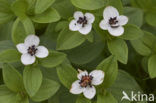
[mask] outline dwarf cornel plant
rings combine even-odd
[[[156,0],[0,0],[0,103],[154,103],[156,94],[156,14]],[[141,94],[147,95],[142,98]]]

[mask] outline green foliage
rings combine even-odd
[[[1,90],[0,95],[0,102],[3,103],[16,103],[16,94],[8,89],[5,85],[0,85],[0,92]]]
[[[149,58],[148,63],[148,71],[151,78],[155,78],[156,76],[156,62],[155,64],[156,59],[156,55],[153,55]]]
[[[42,82],[42,74],[40,70],[41,69],[37,67],[33,67],[27,66],[29,67],[25,67],[23,74],[23,80],[25,88],[30,97],[33,97],[37,92],[41,86]]]
[[[82,9],[89,10],[93,10],[101,8],[105,5],[107,0],[95,0],[97,1],[93,0],[82,0],[84,1],[80,0],[71,0],[72,4],[77,7]]]
[[[13,49],[10,49],[6,50],[2,52],[0,52],[0,62],[3,63],[11,63],[15,62],[20,61],[20,54],[17,50]],[[11,58],[10,59],[10,57],[11,57]]]
[[[66,28],[61,31],[57,40],[57,50],[64,50],[71,49],[78,46],[82,44],[85,40],[84,36],[78,32],[74,31],[76,32],[71,31],[67,28]]]
[[[156,67],[155,63],[156,59],[156,19],[156,0],[0,0],[0,103],[133,103],[146,103],[150,101],[134,101],[120,100],[123,96],[123,90],[131,98],[131,92],[143,94],[152,94],[156,95]],[[96,94],[94,98],[90,100],[81,94],[75,95],[70,92],[72,83],[77,80],[78,69],[85,70],[90,72],[96,69],[101,70],[105,73],[104,80],[100,85],[96,86]],[[34,34],[40,38],[40,44],[46,47],[50,54],[44,58],[37,58],[33,65],[23,65],[21,61],[21,53],[17,50],[16,45],[24,42],[25,38],[30,34]],[[118,37],[110,35],[109,30],[104,30],[99,27],[99,24],[103,18],[103,11],[108,6],[113,6],[118,10],[120,15],[124,15],[128,17],[128,24],[123,25],[124,33]],[[79,31],[71,31],[69,28],[69,24],[73,18],[75,11],[80,11],[84,13],[92,13],[95,17],[90,33],[86,35],[79,33]]]
[[[118,73],[118,76],[115,82],[108,90],[108,92],[109,90],[112,94],[118,101],[119,103],[121,100],[121,99],[123,96],[122,92],[124,91],[129,95],[127,96],[131,96],[131,91],[135,91],[133,92],[135,93],[139,92],[137,91],[142,92],[141,88],[140,87],[133,77],[124,71],[120,70]],[[129,101],[125,100],[121,101],[124,103],[130,103]]]
[[[119,103],[117,101],[112,94],[108,92],[104,92],[103,94],[99,94],[97,98],[97,103],[111,103],[109,102],[114,103]]]
[[[66,88],[70,89],[72,84],[76,79],[77,81],[77,72],[71,65],[67,63],[65,63],[61,64],[61,65],[57,67],[57,73],[59,78],[61,82]]]
[[[47,79],[43,79],[43,81],[40,88],[36,94],[32,97],[32,101],[33,100],[37,102],[43,101],[54,95],[58,90],[60,86],[58,83],[52,80]]]
[[[58,13],[55,9],[51,8],[49,9],[44,12],[40,14],[38,14],[32,17],[32,19],[34,22],[41,23],[49,23],[58,21],[60,18],[59,14]]]
[[[46,10],[53,4],[55,0],[37,0],[36,3],[35,8],[35,12],[36,14],[40,14]]]
[[[118,60],[122,63],[127,64],[128,56],[128,49],[127,45],[125,41],[121,39],[115,39],[111,41],[106,42],[108,43],[108,47],[110,52],[117,57]]]
[[[130,24],[132,25],[128,24],[130,25],[126,25],[125,28],[124,34],[121,36],[119,37],[126,40],[132,40],[137,39],[143,35],[143,33],[137,26]]]
[[[103,86],[106,88],[110,87],[114,82],[116,79],[118,72],[118,68],[117,61],[115,56],[111,56],[101,62],[97,67],[97,69],[103,70],[105,74],[104,83],[103,81]]]
[[[90,103],[92,102],[84,97],[80,96],[79,96],[76,101],[76,103]]]
[[[24,90],[24,88],[22,76],[14,67],[8,64],[4,64],[3,67],[3,76],[4,82],[9,89],[15,92],[20,92]]]
[[[55,51],[49,51],[49,56],[48,57],[44,59],[40,59],[40,61],[39,61],[41,65],[48,68],[52,68],[57,66],[63,62],[66,57],[67,56],[63,53]]]

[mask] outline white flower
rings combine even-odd
[[[79,74],[77,76],[79,80],[78,80],[73,83],[71,88],[70,91],[72,94],[79,94],[83,93],[86,98],[91,99],[95,96],[96,92],[96,90],[94,86],[92,85],[99,85],[103,82],[104,78],[104,72],[100,70],[96,70],[92,71],[89,75],[87,71],[83,71],[79,70]]]
[[[47,48],[46,48],[43,46],[39,46],[39,43],[40,41],[38,37],[34,35],[30,35],[28,36],[27,36],[24,42],[25,43],[21,43],[17,45],[16,46],[19,52],[22,53],[21,60],[21,62],[25,65],[33,64],[34,63],[36,58],[34,57],[43,58],[47,57],[49,53]]]
[[[104,19],[100,22],[100,28],[102,28],[104,30],[108,30],[109,33],[113,36],[121,36],[124,32],[124,28],[122,26],[126,24],[127,24],[128,20],[128,17],[127,17],[123,15],[119,15],[119,13],[116,8],[112,7],[113,6],[109,6],[107,7],[106,7],[103,13],[103,15]]]
[[[95,18],[93,14],[89,13],[85,13],[85,16],[82,12],[78,11],[74,13],[74,20],[71,21],[69,25],[69,29],[72,31],[78,31],[82,34],[86,35],[87,34],[91,31],[92,27],[92,23],[94,22]]]

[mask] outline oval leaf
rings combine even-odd
[[[38,14],[42,13],[43,12],[49,8],[54,2],[56,0],[37,0],[36,2],[35,9],[35,13]]]
[[[16,93],[15,93],[11,91],[4,85],[0,85],[0,92],[1,90],[0,95],[0,103],[17,103],[16,100]]]
[[[136,40],[131,40],[130,42],[135,50],[141,55],[146,56],[150,55],[151,53],[150,47],[149,49],[140,39]]]
[[[16,50],[14,49],[8,49],[10,50],[6,50],[2,52],[0,52],[0,62],[3,63],[11,63],[15,62],[20,61],[21,54]]]
[[[15,44],[16,44],[24,42],[25,37],[29,35],[30,34],[27,34],[24,28],[24,25],[21,23],[19,18],[17,18],[13,25],[12,32],[12,39]]]
[[[44,67],[48,68],[52,68],[55,67],[63,62],[66,57],[66,54],[59,52],[53,51],[49,51],[49,56],[47,58],[41,59],[40,60],[40,64]]]
[[[4,82],[9,89],[15,92],[20,92],[24,90],[23,79],[21,74],[12,66],[8,64],[4,64],[3,67],[3,76]]]
[[[156,76],[156,62],[155,64],[156,59],[156,55],[154,55],[150,57],[148,61],[148,71],[151,78],[155,78]]]
[[[67,28],[65,28],[65,29],[61,31],[57,40],[57,50],[64,50],[71,49],[80,45],[85,41],[84,35],[80,34],[79,32],[75,32],[71,31]]]
[[[103,92],[103,94],[101,93],[102,94],[98,94],[97,99],[97,103],[118,103],[118,102],[111,93],[107,92]]]
[[[127,40],[133,40],[137,39],[142,36],[143,36],[143,33],[141,29],[140,29],[136,26],[132,24],[127,24],[124,28],[125,30],[123,35],[118,38],[121,38]]]
[[[61,65],[57,67],[57,73],[60,80],[63,85],[69,89],[70,89],[70,88],[72,84],[77,78],[77,72],[70,64],[64,63],[62,64]]]
[[[40,87],[42,82],[42,71],[41,73],[40,68],[36,67],[27,66],[29,67],[25,67],[23,74],[23,79],[25,88],[30,97],[34,96],[36,94]]]
[[[60,15],[59,14],[55,9],[51,8],[47,10],[41,14],[36,15],[32,17],[32,19],[34,22],[41,23],[50,23],[58,21],[60,19]]]
[[[103,70],[105,74],[103,85],[106,89],[107,88],[111,86],[114,82],[116,79],[118,72],[118,66],[117,61],[115,57],[116,56],[111,56],[101,62],[97,67],[97,69]]]
[[[72,4],[77,7],[82,9],[89,10],[94,10],[104,7],[105,3],[106,5],[106,0],[71,0]]]
[[[121,39],[116,39],[106,42],[108,43],[108,47],[110,52],[117,57],[118,60],[122,63],[127,64],[128,58],[128,49],[127,45],[125,41]]]
[[[37,93],[32,97],[32,100],[36,102],[44,101],[45,100],[49,98],[55,94],[58,90],[60,86],[58,83],[52,80],[48,79],[43,79],[42,85],[41,86]]]

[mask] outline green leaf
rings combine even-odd
[[[26,16],[26,12],[28,8],[28,4],[26,0],[16,0],[12,5],[11,10],[12,8],[12,10],[15,14],[17,16],[21,19],[25,18]]]
[[[151,78],[155,78],[156,76],[156,62],[155,64],[156,59],[156,55],[153,55],[149,58],[148,63],[148,70],[150,77]]]
[[[12,39],[15,44],[21,43],[25,41],[24,40],[26,37],[27,36],[30,34],[27,34],[24,28],[24,25],[21,23],[19,18],[17,18],[13,25],[12,32]]]
[[[155,50],[156,46],[155,44],[156,42],[156,36],[153,34],[149,32],[145,31],[144,30],[144,34],[143,37],[140,38],[141,40],[144,44],[145,45],[149,48],[152,50],[150,51],[156,52],[156,48]]]
[[[129,24],[133,24],[139,26],[137,27],[141,27],[143,23],[143,11],[142,10],[138,8],[126,7],[124,9],[124,15],[125,15],[129,18],[128,23]]]
[[[58,21],[60,19],[60,15],[59,14],[55,9],[51,8],[49,9],[44,12],[40,14],[38,14],[32,17],[32,19],[34,22],[41,23],[50,23]]]
[[[151,52],[150,48],[149,48],[143,43],[144,42],[139,39],[136,40],[131,40],[130,42],[135,50],[136,50],[136,53],[137,51],[140,55],[147,56],[151,54]]]
[[[156,27],[156,22],[155,17],[156,19],[156,13],[147,13],[145,17],[146,22],[150,25]]]
[[[70,88],[72,84],[77,78],[77,72],[70,64],[64,63],[62,64],[55,69],[57,69],[57,73],[59,78],[61,82],[66,88],[70,89]]]
[[[75,64],[85,64],[90,62],[99,56],[102,52],[104,48],[104,46],[103,42],[99,41],[96,41],[92,43],[88,42],[86,42],[79,46],[70,50],[64,52],[67,54],[67,55],[70,61]]]
[[[12,66],[8,64],[4,64],[3,67],[3,76],[4,82],[9,89],[15,92],[20,92],[24,90],[23,79],[21,74]]]
[[[104,7],[106,3],[106,0],[71,0],[72,4],[77,7],[82,9],[89,10],[94,10]]]
[[[98,94],[97,99],[97,103],[118,103],[118,102],[111,93],[107,92],[102,92],[104,93]]]
[[[49,56],[47,58],[41,59],[40,60],[40,64],[44,67],[48,68],[52,68],[57,66],[63,62],[66,57],[66,54],[60,52],[54,51],[49,51]]]
[[[142,94],[142,91],[138,84],[133,77],[126,72],[125,72],[121,70],[119,70],[118,76],[116,80],[113,84],[113,85],[107,90],[111,92],[113,96],[117,99],[119,103],[121,103],[121,98],[123,97],[123,93],[121,92],[125,91],[128,95],[130,98],[131,96],[131,92],[133,91],[135,93],[141,92]],[[123,99],[122,103],[130,103],[128,100],[128,102],[124,100]],[[145,101],[144,103],[146,103]]]
[[[30,35],[28,34],[35,34],[35,29],[33,24],[31,20],[27,17],[27,18],[21,20],[22,24],[23,22],[24,29],[26,33],[26,34]]]
[[[1,90],[0,95],[0,103],[17,103],[16,100],[16,93],[15,93],[11,91],[4,85],[0,85],[0,92]]]
[[[57,40],[57,50],[64,50],[71,49],[80,45],[85,41],[84,35],[80,34],[81,33],[74,31],[76,32],[72,31],[71,31],[67,28],[65,28],[65,29],[61,31]]]
[[[67,19],[73,16],[73,15],[76,10],[76,9],[72,4],[70,1],[71,0],[56,0],[56,1],[53,6],[59,13],[62,18]]]
[[[41,85],[42,81],[42,71],[41,73],[40,68],[36,67],[28,66],[29,67],[25,67],[23,74],[23,79],[25,88],[30,97],[34,96],[38,91]]]
[[[86,97],[79,96],[76,101],[76,103],[91,103],[91,101],[90,100],[85,98]]]
[[[6,50],[2,52],[0,52],[0,62],[3,63],[11,63],[20,61],[21,54],[20,56],[20,54],[17,50],[13,49],[8,49],[10,50]]]
[[[49,98],[55,94],[58,90],[60,86],[58,83],[52,80],[48,79],[43,79],[42,85],[41,86],[37,93],[32,97],[32,100],[36,102],[44,101],[45,100]]]
[[[128,49],[127,45],[125,41],[121,39],[114,39],[112,40],[107,42],[108,44],[109,51],[114,55],[115,55],[120,62],[124,64],[127,64],[128,58]]]
[[[143,36],[143,33],[141,29],[140,29],[136,26],[132,24],[128,24],[123,28],[125,29],[124,34],[119,37],[120,38],[127,40],[133,40],[137,39],[142,36]]]
[[[117,61],[115,57],[116,56],[111,56],[101,62],[97,67],[97,69],[103,70],[105,74],[103,85],[106,89],[107,88],[111,86],[114,82],[116,79],[118,72],[118,66]]]
[[[13,43],[9,40],[2,40],[4,41],[0,41],[0,52],[5,51],[3,50],[14,49],[14,47]]]
[[[111,6],[112,6],[116,8],[119,12],[121,14],[123,14],[123,8],[121,0],[108,0],[108,4],[106,5]]]
[[[10,9],[10,5],[8,1],[6,0],[0,0],[0,23],[4,23],[9,21],[10,20],[14,18],[14,16],[11,10]]]
[[[46,10],[53,4],[55,0],[37,0],[36,3],[35,8],[35,12],[36,14],[40,14]]]

